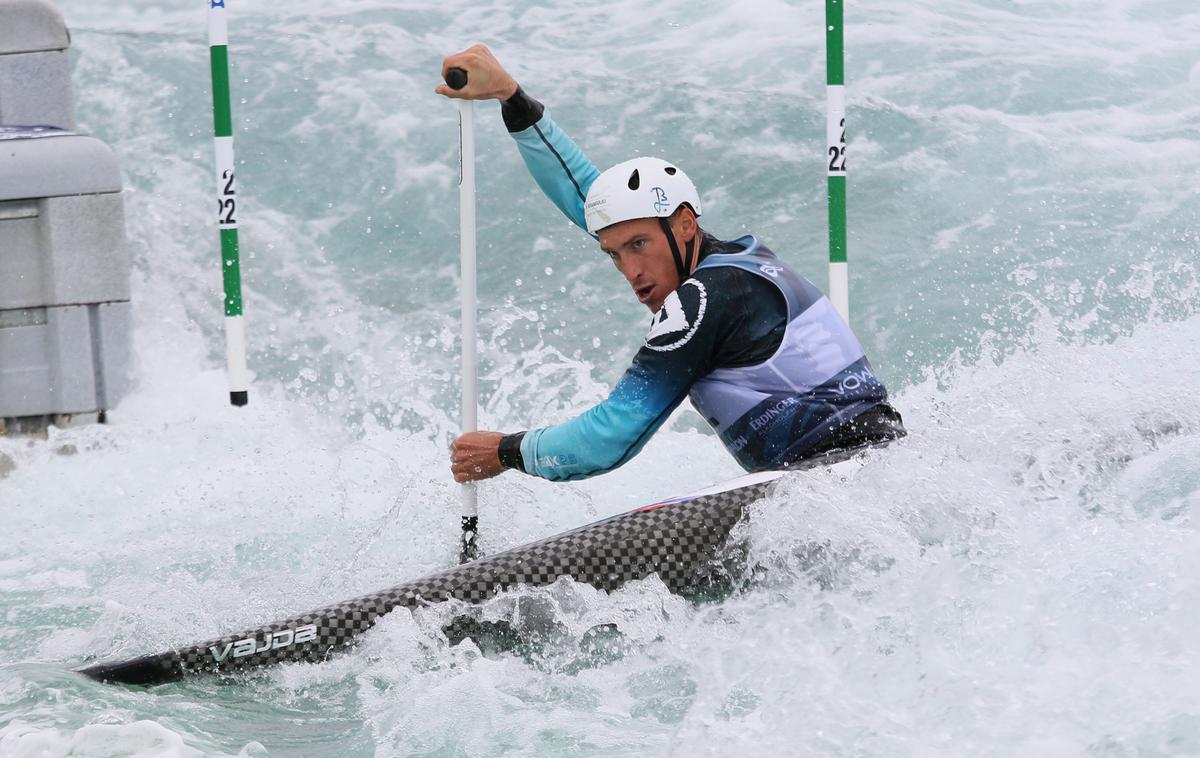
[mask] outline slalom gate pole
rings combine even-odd
[[[849,321],[846,204],[847,171],[846,166],[846,119],[844,77],[844,0],[826,0],[827,106],[827,150],[825,156],[828,178],[829,271],[830,280],[829,297],[835,308],[845,320]]]
[[[462,432],[477,431],[477,330],[476,319],[477,307],[475,177],[474,104],[469,100],[459,100],[460,141],[460,229],[461,275],[462,367]],[[463,483],[461,527],[460,564],[477,559],[478,510],[476,485],[472,482]],[[446,81],[448,86],[457,91],[467,84],[467,73],[464,69],[452,68],[447,72]]]
[[[248,383],[245,330],[243,316],[235,186],[235,172],[228,62],[228,39],[224,0],[209,0],[208,25],[212,87],[219,229],[223,280],[227,370],[231,405],[244,407],[248,402]]]

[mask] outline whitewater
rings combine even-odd
[[[758,574],[742,591],[698,601],[673,595],[653,576],[608,595],[570,581],[502,594],[478,612],[522,632],[518,645],[446,638],[455,606],[393,611],[350,651],[324,663],[278,666],[226,682],[203,678],[147,690],[98,684],[71,672],[83,664],[165,650],[394,585],[452,565],[457,554],[459,489],[450,478],[446,446],[458,428],[457,108],[434,93],[443,56],[484,41],[601,168],[641,153],[675,160],[701,188],[705,229],[726,240],[751,232],[820,285],[826,281],[823,4],[814,0],[538,2],[522,0],[230,2],[230,48],[251,389],[247,408],[228,407],[213,187],[206,5],[65,0],[80,128],[113,145],[124,175],[135,316],[133,388],[104,424],[51,430],[46,438],[0,437],[0,756],[1200,756],[1200,318],[1200,10],[1192,0],[861,0],[846,7],[851,323],[905,418],[910,437],[847,465],[790,474],[739,530]],[[562,218],[530,180],[492,102],[477,107],[482,428],[512,431],[566,420],[603,398],[639,346],[649,318],[593,241]],[[741,473],[694,410],[682,408],[625,468],[585,482],[559,485],[511,473],[480,486],[481,548],[491,553]]]

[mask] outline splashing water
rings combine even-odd
[[[449,641],[443,629],[460,609],[448,605],[390,614],[352,651],[319,665],[287,665],[230,683],[201,679],[146,691],[98,685],[68,672],[86,659],[147,653],[398,583],[454,561],[458,491],[449,476],[444,446],[457,427],[456,109],[432,93],[443,55],[484,40],[601,166],[641,153],[669,156],[687,168],[705,196],[705,228],[727,239],[751,230],[819,283],[824,274],[823,10],[818,2],[448,2],[246,3],[229,8],[252,392],[247,409],[225,406],[218,265],[210,213],[211,135],[203,6],[181,10],[143,1],[104,6],[65,1],[81,125],[114,146],[125,176],[127,222],[134,262],[135,388],[103,426],[51,431],[47,439],[0,439],[0,755],[607,755],[1146,755],[1200,755],[1200,554],[1194,516],[1200,504],[1200,255],[1199,12],[1183,0],[874,2],[847,7],[852,322],[912,432],[903,443],[829,470],[791,474],[739,531],[756,578],[739,592],[698,602],[673,596],[653,577],[608,595],[570,581],[504,594],[475,613],[521,632],[515,645]],[[560,219],[528,179],[491,103],[478,111],[483,427],[512,430],[563,420],[602,398],[639,344],[645,316],[589,240]],[[561,486],[511,474],[482,486],[483,549],[492,552],[739,473],[693,411],[681,410],[626,468],[587,482]]]

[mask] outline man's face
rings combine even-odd
[[[598,234],[601,247],[630,284],[639,300],[653,312],[657,312],[669,294],[680,286],[678,271],[667,240],[656,217],[624,221],[602,229]],[[686,225],[695,234],[694,218],[689,225],[680,218],[688,213],[684,211],[672,218],[671,223],[673,230]],[[676,232],[676,238],[682,252],[687,234]]]

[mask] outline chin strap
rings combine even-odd
[[[697,237],[693,237],[685,246],[686,258],[681,255],[679,248],[667,218],[659,217],[658,221],[666,237],[674,259],[679,277],[679,284],[683,283],[690,275],[692,267]]]

